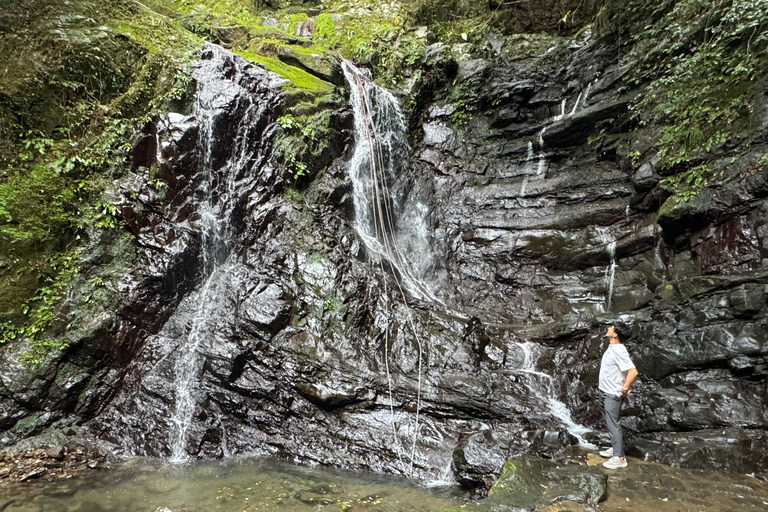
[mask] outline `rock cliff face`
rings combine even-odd
[[[767,315],[768,243],[765,161],[767,117],[765,99],[756,95],[749,134],[737,134],[711,161],[724,178],[688,200],[660,209],[669,195],[658,187],[653,128],[640,129],[629,106],[641,92],[621,82],[633,64],[616,65],[617,41],[595,38],[587,30],[567,45],[510,58],[514,43],[489,42],[485,50],[472,55],[438,44],[428,47],[423,80],[415,86],[409,122],[412,151],[399,179],[403,195],[422,201],[434,264],[423,278],[438,300],[404,299],[397,289],[397,272],[373,254],[354,230],[353,186],[347,173],[355,139],[352,109],[340,107],[331,114],[331,163],[298,193],[288,193],[272,149],[286,99],[275,76],[216,46],[207,45],[192,75],[197,84],[195,115],[169,113],[154,117],[133,149],[131,176],[119,184],[121,211],[140,248],[133,268],[120,280],[124,302],[110,332],[111,354],[86,357],[77,345],[56,360],[59,369],[78,357],[95,369],[82,385],[61,381],[51,369],[36,376],[43,397],[66,391],[45,425],[60,419],[82,422],[122,453],[167,457],[219,457],[237,453],[252,453],[487,486],[512,454],[554,454],[576,443],[577,423],[600,431],[599,407],[593,400],[605,326],[618,317],[633,323],[635,336],[628,346],[642,375],[625,414],[632,454],[693,467],[715,467],[743,472],[768,471]],[[23,438],[14,407],[43,410],[52,403],[23,400],[8,384],[15,374],[3,369],[5,411],[1,425]],[[162,197],[149,180],[148,168],[155,167],[169,185]],[[583,435],[597,444],[595,432]]]

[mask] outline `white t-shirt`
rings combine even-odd
[[[629,369],[635,368],[635,366],[630,358],[626,348],[622,343],[609,344],[602,357],[599,375],[599,389],[608,394],[618,394],[626,379],[626,375]]]

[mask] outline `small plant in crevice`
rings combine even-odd
[[[323,304],[323,311],[331,313],[341,313],[344,309],[344,305],[342,300],[332,290],[325,298]]]
[[[699,193],[703,187],[707,186],[712,173],[709,167],[705,164],[701,164],[671,176],[666,177],[659,182],[659,186],[663,189],[673,194],[671,199],[674,204],[688,201]]]
[[[307,174],[307,164],[296,158],[295,155],[290,155],[286,161],[286,171],[294,183]]]
[[[603,142],[612,123],[614,122],[614,118],[609,118],[597,122],[595,125],[595,130],[598,130],[592,135],[588,136],[587,141],[588,145],[596,147],[599,147]]]
[[[96,206],[97,211],[96,218],[96,226],[103,228],[114,229],[120,226],[120,213],[118,207],[110,203],[101,200]]]

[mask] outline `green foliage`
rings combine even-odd
[[[30,161],[36,158],[37,156],[45,154],[47,149],[54,145],[54,140],[45,136],[44,133],[38,130],[30,130],[25,133],[23,145],[24,150],[19,153],[19,160],[24,161]]]
[[[597,130],[595,134],[588,136],[587,143],[591,146],[600,146],[605,138],[610,125],[614,122],[614,118],[610,118],[599,121],[595,124],[595,130]]]
[[[636,112],[651,113],[652,119],[662,124],[659,145],[661,149],[659,164],[662,168],[670,168],[717,148],[732,135],[747,127],[751,108],[747,101],[747,93],[753,77],[765,68],[768,43],[768,3],[764,0],[680,0],[676,2],[666,2],[667,8],[660,19],[635,36],[635,56],[644,56],[649,65],[634,79],[638,82],[652,77],[646,94],[634,107]]]
[[[115,205],[101,201],[96,206],[97,212],[96,219],[96,223],[98,227],[114,229],[120,226],[119,209]]]
[[[277,119],[277,123],[281,126],[282,132],[275,145],[275,153],[281,162],[289,183],[294,187],[302,177],[308,177],[317,170],[327,156],[327,149],[332,133],[330,126],[330,111],[323,109],[314,114],[298,115],[294,112],[311,111],[316,109],[316,105],[312,103],[302,103],[293,108],[294,113],[287,113]]]
[[[591,0],[554,0],[479,2],[475,0],[415,0],[413,10],[416,24],[427,24],[444,39],[450,40],[450,34],[466,34],[470,40],[491,30],[506,34],[525,32],[531,33],[554,32],[572,33],[591,21],[598,2]]]
[[[50,350],[61,348],[63,318],[58,314],[62,301],[77,274],[78,248],[88,243],[94,227],[120,228],[117,208],[103,200],[105,189],[121,171],[130,141],[142,117],[168,99],[180,99],[190,82],[189,73],[183,70],[173,82],[174,71],[185,63],[200,41],[166,16],[157,14],[142,3],[85,0],[76,2],[51,2],[32,0],[8,5],[10,19],[25,26],[12,37],[0,39],[1,53],[15,56],[7,61],[0,90],[0,241],[5,265],[0,273],[0,288],[4,292],[0,320],[0,344],[18,338],[28,339],[34,347],[26,361],[36,363]]]
[[[289,175],[292,176],[293,181],[295,182],[301,177],[305,176],[307,173],[307,164],[297,159],[295,155],[290,155],[287,160],[286,164],[286,168]]]
[[[706,184],[706,179],[712,173],[707,165],[703,164],[691,168],[672,176],[668,176],[659,182],[661,188],[673,194],[672,199],[673,203],[686,202],[696,195]]]
[[[63,234],[71,231],[77,220],[76,213],[71,204],[78,192],[64,176],[58,175],[45,164],[37,164],[0,182],[0,210],[7,223],[0,227],[0,240],[6,248],[15,244],[23,244],[23,249],[36,246],[43,250],[58,246]]]
[[[168,98],[172,100],[180,100],[184,98],[188,92],[191,84],[192,83],[191,70],[187,69],[178,72],[175,79],[174,85],[168,93]]]
[[[476,79],[467,79],[456,78],[453,83],[453,87],[449,95],[448,100],[452,103],[454,110],[451,116],[451,120],[456,126],[466,125],[479,110],[476,97],[472,91],[478,84]]]
[[[308,21],[309,17],[306,13],[302,12],[301,13],[297,13],[289,15],[288,17],[290,25],[289,26],[288,33],[291,34],[295,33],[298,24]]]
[[[287,114],[282,116],[277,119],[277,123],[284,129],[289,130],[298,125],[297,124],[296,118],[289,114]]]
[[[62,350],[67,347],[66,343],[49,338],[44,335],[45,331],[54,319],[58,316],[59,304],[68,287],[78,273],[79,251],[70,251],[62,253],[54,253],[48,259],[50,274],[46,279],[44,285],[38,289],[36,294],[22,305],[21,311],[29,320],[25,326],[18,326],[8,322],[0,325],[0,343],[6,343],[23,335],[30,343],[33,348],[22,357],[22,361],[32,365],[39,363],[46,354],[53,350]]]
[[[456,108],[450,116],[452,123],[459,126],[464,125],[468,123],[472,116],[473,107],[467,100],[461,99],[456,101],[452,104]]]

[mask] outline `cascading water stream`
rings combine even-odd
[[[610,311],[612,304],[612,298],[614,290],[615,272],[617,264],[616,261],[616,241],[612,241],[607,246],[607,250],[610,260],[609,266],[607,267],[605,276],[607,292],[606,297],[606,311]]]
[[[204,98],[199,93],[195,102],[195,116],[200,126],[197,149],[200,156],[202,181],[198,188],[198,219],[196,223],[201,235],[201,272],[200,279],[203,283],[199,290],[193,307],[195,311],[186,339],[180,341],[176,363],[174,389],[175,407],[170,421],[171,429],[170,434],[171,462],[182,462],[190,458],[186,452],[187,436],[197,402],[196,386],[201,369],[197,351],[201,342],[205,339],[219,314],[219,310],[225,301],[225,287],[228,268],[225,262],[230,251],[232,237],[229,229],[228,202],[235,194],[235,172],[219,172],[210,165],[213,160],[211,153],[214,142],[214,120]],[[237,168],[239,163],[236,158],[233,167]]]
[[[397,282],[405,303],[403,288],[412,294],[423,299],[438,302],[423,278],[423,271],[430,266],[432,256],[423,215],[409,221],[408,225],[419,225],[422,229],[407,251],[401,250],[403,237],[399,229],[405,211],[410,210],[403,206],[393,184],[397,183],[401,164],[407,160],[410,149],[405,139],[405,122],[396,100],[389,92],[375,85],[371,79],[345,60],[342,67],[350,88],[355,121],[355,149],[350,164],[350,176],[353,183],[356,216],[355,227],[368,249],[390,263],[398,273]],[[534,369],[536,361],[531,352],[532,343],[520,345],[526,352],[525,362],[519,371],[535,376],[536,384],[528,385],[531,392],[546,404],[551,414],[565,425],[566,429],[577,438],[582,446],[595,448],[582,437],[590,430],[574,422],[566,405],[556,399],[552,377]],[[519,194],[523,198],[534,158],[533,145],[529,143],[526,167],[528,171]],[[537,177],[546,169],[546,156],[543,151],[543,129],[539,135],[540,151],[536,172]],[[427,255],[428,265],[414,265],[410,257],[413,253]],[[399,456],[400,444],[397,429],[393,423],[392,429]],[[385,351],[385,361],[390,389],[392,394],[388,356]],[[419,354],[419,374],[422,359]],[[562,109],[565,116],[564,101]]]
[[[385,260],[393,267],[399,294],[408,312],[406,322],[413,335],[418,351],[417,402],[414,423],[409,430],[413,435],[409,463],[404,460],[400,431],[396,423],[389,357],[389,330],[385,328],[384,357],[389,393],[391,429],[402,471],[408,475],[412,473],[419,432],[419,417],[421,404],[422,346],[413,324],[412,313],[407,303],[405,290],[417,297],[434,302],[439,302],[423,279],[424,272],[431,267],[431,247],[427,238],[426,207],[420,203],[403,201],[402,183],[398,180],[403,163],[407,161],[411,148],[407,145],[405,120],[393,95],[375,84],[369,77],[346,60],[341,66],[349,84],[355,123],[355,148],[349,166],[355,206],[355,228],[369,250],[379,256],[379,264],[383,274]]]
[[[531,342],[525,342],[516,344],[522,353],[520,365],[514,371],[532,376],[538,382],[538,386],[528,385],[529,389],[548,407],[550,413],[564,425],[570,434],[576,438],[581,446],[591,449],[596,449],[595,445],[586,440],[582,435],[592,432],[591,429],[578,424],[573,420],[570,411],[564,403],[556,398],[557,394],[554,388],[554,381],[553,377],[536,369],[536,363],[539,357],[537,353],[539,346]]]
[[[202,367],[198,351],[202,343],[213,338],[219,320],[225,313],[229,278],[234,265],[227,262],[234,243],[232,216],[239,194],[237,177],[240,171],[248,168],[253,157],[253,147],[249,145],[248,131],[252,123],[262,115],[258,101],[251,94],[244,94],[239,86],[230,86],[223,91],[214,80],[199,79],[193,113],[199,126],[196,151],[199,163],[199,183],[194,194],[196,214],[192,223],[200,235],[200,269],[197,281],[202,283],[191,299],[189,310],[194,312],[191,320],[187,320],[187,336],[178,341],[177,354],[174,370],[174,408],[170,419],[169,446],[171,450],[170,462],[182,462],[190,458],[187,452],[188,434],[198,400],[198,383]],[[216,158],[223,142],[217,138],[217,132],[221,130],[220,112],[223,105],[236,105],[241,109],[242,115],[234,133],[233,146],[227,159]],[[211,46],[209,50],[212,54],[208,63],[215,68],[218,62],[227,62],[232,56],[220,48]]]
[[[426,221],[426,205],[417,201],[405,200],[404,184],[400,179],[403,163],[407,161],[410,151],[406,138],[406,126],[404,117],[393,95],[387,90],[377,86],[370,78],[346,60],[343,64],[344,73],[350,87],[355,123],[355,149],[349,166],[355,207],[355,228],[369,250],[386,260],[398,273],[398,282],[411,294],[422,299],[440,303],[424,279],[424,274],[434,266]]]

